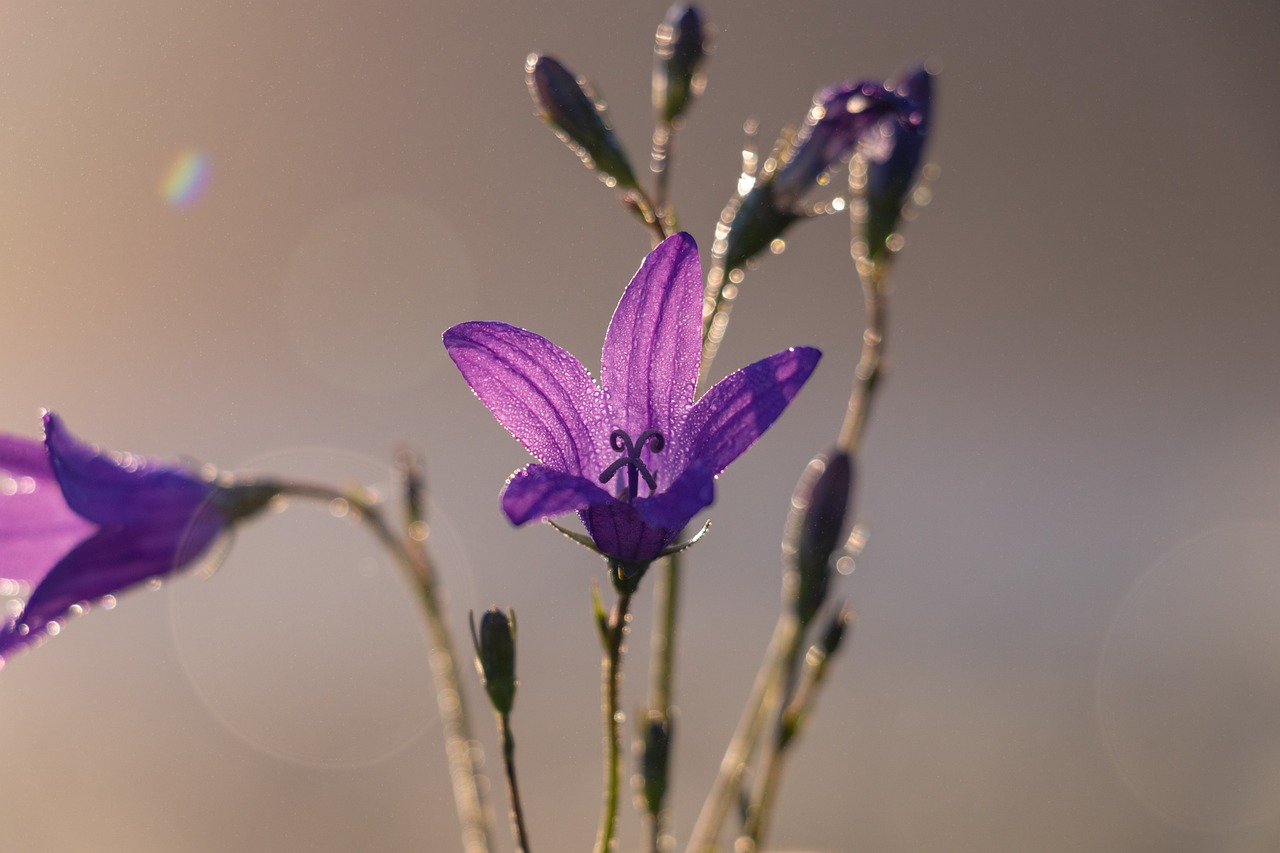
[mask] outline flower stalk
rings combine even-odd
[[[461,828],[464,853],[486,853],[490,848],[490,829],[487,810],[471,745],[472,735],[457,667],[457,655],[452,642],[450,626],[442,604],[435,565],[425,546],[426,535],[421,468],[412,454],[402,454],[397,466],[403,481],[406,498],[406,534],[403,539],[394,533],[374,499],[360,491],[344,491],[320,484],[289,482],[276,483],[280,495],[330,503],[336,500],[348,502],[354,517],[362,523],[402,570],[413,588],[424,618],[432,648],[430,663],[436,689],[437,701],[446,739],[446,750],[456,811]]]
[[[602,644],[604,651],[602,662],[602,698],[604,741],[604,795],[600,824],[594,849],[596,853],[607,853],[615,848],[618,806],[620,797],[621,753],[621,727],[623,715],[619,709],[619,696],[622,657],[630,616],[630,607],[634,587],[618,581],[618,598],[612,611],[606,621],[600,623]],[[617,578],[622,577],[622,571],[611,566],[611,573]]]

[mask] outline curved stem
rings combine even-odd
[[[711,853],[715,849],[722,826],[731,808],[737,801],[748,767],[748,762],[757,745],[770,708],[777,706],[782,688],[784,670],[792,648],[801,641],[799,622],[791,612],[785,610],[776,624],[773,636],[732,739],[722,759],[719,771],[697,820],[687,849],[688,853]]]
[[[855,371],[854,383],[845,418],[837,440],[837,448],[856,457],[866,425],[871,404],[881,376],[887,324],[887,265],[883,262],[858,259],[857,263],[864,294],[866,320],[861,357]]]
[[[281,495],[326,502],[345,501],[403,571],[413,585],[427,625],[432,647],[430,661],[436,687],[438,705],[446,737],[446,749],[456,810],[461,828],[464,853],[488,853],[490,831],[478,779],[479,774],[470,745],[472,738],[446,614],[441,605],[435,567],[421,541],[411,536],[403,541],[394,534],[376,504],[366,496],[317,484],[285,482],[276,484]]]
[[[632,592],[622,591],[619,596],[608,622],[604,633],[605,647],[602,662],[602,701],[605,747],[604,770],[604,799],[600,825],[594,849],[598,853],[606,853],[614,849],[620,788],[620,740],[621,716],[618,700],[623,645],[627,629]]]
[[[514,738],[510,727],[509,714],[500,714],[499,719],[500,732],[503,742],[503,754],[511,806],[511,816],[513,833],[515,837],[517,853],[529,853],[530,849],[519,792],[514,760]]]

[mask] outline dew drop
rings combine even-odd
[[[329,502],[329,511],[332,516],[337,518],[341,518],[346,516],[350,510],[350,506],[347,500],[340,498],[335,498]]]
[[[776,255],[780,254],[786,249],[786,244],[784,240],[780,238],[775,238],[770,245],[770,251]]]
[[[18,483],[13,477],[6,477],[0,478],[0,495],[9,496],[15,495],[18,490]]]
[[[411,539],[418,542],[423,542],[427,540],[430,533],[430,529],[427,523],[423,521],[415,521],[410,526],[408,532]]]
[[[45,627],[46,634],[51,637],[59,635],[61,631],[61,624],[56,621],[49,621]]]
[[[105,610],[110,610],[114,609],[117,603],[117,599],[112,595],[105,595],[98,602],[101,607]]]
[[[895,253],[901,251],[905,244],[905,240],[901,234],[893,233],[885,241],[888,250]]]
[[[159,577],[151,577],[146,583],[147,589],[154,591],[161,589],[162,585],[162,579]]]

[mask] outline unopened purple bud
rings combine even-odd
[[[829,458],[821,454],[809,463],[793,494],[784,546],[784,556],[786,567],[785,592],[801,624],[808,624],[826,599],[830,580],[831,558],[839,546],[849,506],[854,474],[853,460],[847,453],[836,451]]]
[[[903,99],[875,82],[865,81],[828,86],[815,94],[813,104],[784,161],[773,180],[776,202],[782,207],[794,207],[820,180],[827,172],[847,159],[866,135],[882,121],[902,109]]]
[[[671,123],[684,112],[692,98],[701,93],[704,83],[700,67],[706,55],[707,41],[707,30],[704,19],[697,7],[678,3],[672,7],[658,28],[655,41],[655,61],[653,75],[653,106],[660,122]]]
[[[906,76],[893,90],[905,103],[893,121],[883,124],[884,144],[867,156],[866,195],[867,210],[865,232],[869,255],[873,260],[887,250],[889,239],[898,225],[904,205],[916,182],[929,129],[934,74],[921,65]]]
[[[550,124],[565,143],[574,150],[588,167],[598,170],[615,184],[627,188],[636,188],[637,184],[628,160],[609,123],[604,103],[591,92],[589,86],[552,57],[531,53],[526,62],[527,84],[541,117]]]
[[[511,712],[517,685],[515,670],[515,623],[514,612],[509,614],[495,607],[482,614],[478,632],[472,615],[472,631],[477,659],[477,667],[492,704],[499,714],[505,715]]]

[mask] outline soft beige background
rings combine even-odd
[[[897,266],[891,349],[894,369],[872,423],[858,504],[871,541],[858,570],[839,587],[859,610],[857,629],[792,764],[774,839],[781,848],[841,851],[1276,851],[1280,846],[1280,296],[1276,283],[1278,15],[1268,2],[711,4],[719,34],[707,92],[678,141],[674,201],[703,247],[736,178],[743,120],[757,116],[767,143],[821,85],[934,56],[943,67],[932,157],[944,170]],[[457,378],[438,344],[443,327],[466,318],[504,319],[541,332],[593,363],[611,308],[648,245],[646,236],[533,116],[521,69],[530,49],[556,54],[609,97],[618,129],[638,162],[648,150],[651,38],[664,4],[20,2],[0,2],[0,429],[36,435],[42,405],[103,446],[239,467],[374,482],[401,441],[426,452],[437,513],[433,534],[459,624],[468,608],[511,605],[520,613],[522,686],[515,719],[533,843],[539,851],[586,850],[595,830],[598,779],[597,656],[587,592],[600,567],[548,529],[511,530],[495,508],[502,479],[527,459]],[[456,850],[455,825],[418,627],[399,579],[356,527],[297,506],[243,530],[220,573],[126,596],[113,614],[92,613],[0,675],[0,848],[24,851]],[[779,530],[792,482],[837,428],[861,327],[842,218],[808,223],[746,283],[717,368],[721,373],[789,344],[817,344],[828,356],[793,411],[722,479],[713,532],[693,555],[685,597],[675,824],[684,839],[747,690],[777,607]],[[207,193],[187,211],[167,207],[157,191],[169,163],[189,146],[208,152],[213,172]],[[625,691],[629,711],[644,694],[648,601],[639,611]],[[639,842],[638,824],[628,810],[623,850]],[[486,748],[496,743],[473,689]]]

